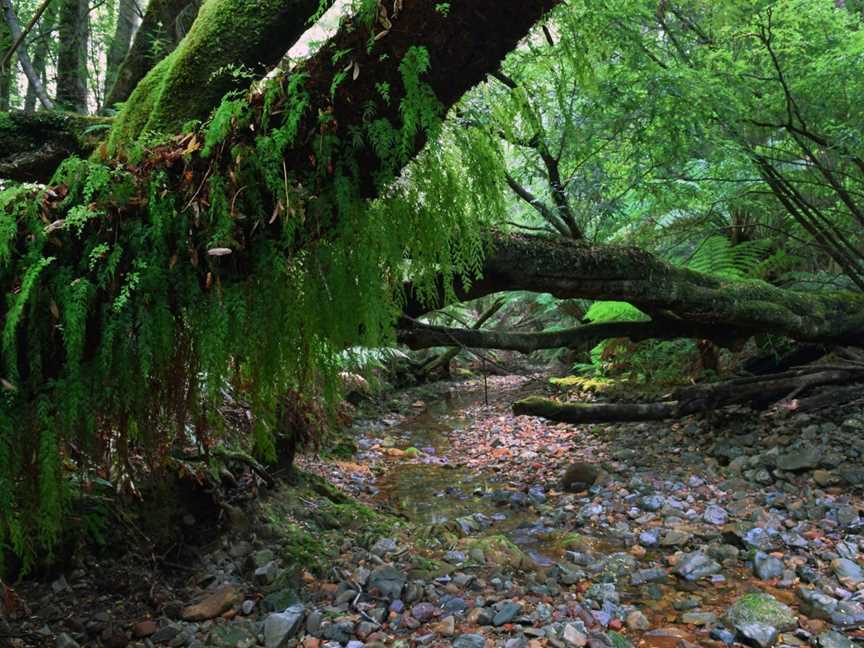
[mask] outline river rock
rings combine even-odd
[[[816,639],[816,646],[819,648],[855,648],[855,646],[849,638],[842,634],[836,631],[828,631],[818,635]]]
[[[845,558],[841,558],[832,560],[831,564],[834,574],[842,581],[849,581],[853,586],[864,581],[864,572],[857,563]]]
[[[462,634],[453,641],[453,648],[485,648],[485,636],[478,634],[472,633],[470,634]]]
[[[762,580],[770,580],[782,577],[784,569],[784,564],[778,559],[763,552],[757,552],[754,558],[754,572],[757,577]]]
[[[796,471],[810,469],[818,467],[822,458],[822,449],[818,447],[812,446],[790,451],[778,456],[777,461],[777,467],[784,471]]]
[[[421,623],[425,623],[434,617],[437,610],[435,606],[427,602],[423,602],[415,605],[411,608],[411,615]]]
[[[710,558],[701,551],[695,551],[684,556],[675,566],[674,573],[689,581],[694,581],[714,574],[720,571],[721,567],[719,563]]]
[[[797,626],[797,619],[792,609],[768,594],[762,593],[748,593],[736,600],[726,613],[725,620],[730,626],[740,631],[743,626],[753,624],[759,624],[775,628],[779,631],[791,631]]]
[[[222,614],[237,604],[241,603],[243,599],[242,593],[234,585],[225,585],[216,590],[199,603],[184,608],[182,612],[182,618],[186,621],[202,621],[212,619]]]
[[[303,623],[305,611],[304,605],[297,604],[288,608],[283,612],[269,614],[264,621],[264,636],[266,648],[284,648],[299,631]]]
[[[493,626],[498,627],[506,624],[512,622],[515,617],[521,612],[522,605],[511,601],[507,601],[502,604],[492,621]]]
[[[817,589],[798,588],[797,595],[801,602],[801,610],[809,617],[827,620],[830,620],[837,609],[838,605],[838,601],[834,598]]]
[[[778,638],[778,631],[776,627],[761,623],[746,623],[735,626],[740,636],[745,640],[747,644],[761,648],[768,648],[776,643]]]
[[[386,599],[395,600],[399,598],[403,588],[407,579],[405,574],[392,566],[385,566],[375,569],[370,575],[368,581],[368,585],[370,589],[377,589]]]
[[[572,463],[566,470],[561,480],[562,487],[565,491],[574,492],[578,492],[586,490],[597,482],[602,473],[602,469],[598,465],[587,463]]]
[[[58,648],[80,648],[80,646],[69,634],[63,633],[57,637],[55,646]]]

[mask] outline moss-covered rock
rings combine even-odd
[[[780,631],[789,631],[797,627],[797,619],[793,610],[770,595],[765,593],[748,593],[736,600],[725,616],[725,621],[731,626],[736,628],[746,625],[755,623],[776,628]]]
[[[487,565],[503,568],[520,569],[525,567],[529,564],[529,560],[522,550],[511,541],[503,535],[493,535],[488,537],[478,538],[467,538],[460,541],[459,545],[465,549],[472,558],[481,554]]]

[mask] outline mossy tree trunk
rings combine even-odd
[[[106,91],[105,108],[111,109],[118,103],[126,101],[138,84],[152,68],[176,48],[183,36],[174,28],[180,14],[196,14],[200,0],[151,0],[132,41],[126,44],[126,49],[112,73],[112,62],[120,52],[114,52],[114,42],[108,56],[109,73],[106,77]]]
[[[210,0],[203,4],[191,29],[176,48],[146,74],[131,94],[126,105],[120,113],[109,140],[111,149],[138,138],[144,132],[171,134],[179,132],[184,124],[191,120],[205,120],[226,93],[248,87],[249,75],[256,77],[273,67],[307,28],[309,18],[320,5],[320,0],[262,0],[254,3],[243,0]],[[115,88],[107,101],[108,105],[121,99],[122,94]],[[134,47],[127,62],[130,66],[136,53]]]

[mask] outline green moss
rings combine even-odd
[[[401,523],[397,518],[378,512],[346,495],[318,476],[300,472],[293,484],[284,484],[261,504],[261,513],[279,539],[285,552],[284,557],[292,563],[300,564],[315,571],[324,570],[347,536],[362,545],[371,545],[377,538],[397,534]]]
[[[306,28],[306,18],[319,7],[319,0],[263,0],[252,3],[241,0],[207,0],[202,6],[192,28],[174,51],[152,69],[136,88],[122,109],[109,139],[109,150],[138,139],[145,133],[176,134],[189,120],[205,120],[226,93],[247,87],[251,78],[257,78],[263,70],[276,63],[290,44],[296,41]]]
[[[797,620],[793,611],[787,606],[768,594],[759,592],[746,594],[738,599],[728,611],[725,618],[731,625],[736,626],[743,624],[759,623],[776,627],[782,631],[796,627]]]
[[[523,551],[504,535],[497,534],[481,538],[467,538],[460,541],[460,545],[464,547],[467,552],[482,551],[486,564],[503,568],[519,569],[525,567],[529,562]]]

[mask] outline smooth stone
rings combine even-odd
[[[836,631],[828,631],[818,635],[816,639],[816,646],[819,648],[855,648],[855,644],[846,636]]]
[[[822,452],[821,448],[815,446],[792,451],[781,454],[777,459],[777,467],[784,471],[795,471],[814,468],[818,467],[822,457]]]
[[[484,636],[476,633],[472,633],[458,636],[453,642],[453,648],[484,648],[486,640]]]
[[[841,558],[832,560],[831,564],[833,572],[838,579],[851,581],[853,585],[856,585],[864,580],[864,572],[857,563],[845,558]]]
[[[385,566],[375,569],[370,575],[368,581],[368,587],[380,591],[383,596],[391,600],[399,599],[401,593],[407,579],[405,574],[394,567],[389,566]]]
[[[736,627],[740,636],[750,645],[760,648],[768,648],[776,643],[778,638],[778,631],[776,627],[760,623],[746,623]]]
[[[297,604],[288,608],[283,612],[272,613],[267,616],[264,622],[264,636],[266,648],[284,648],[299,631],[303,623],[305,612],[304,605]]]
[[[503,604],[493,618],[492,623],[493,626],[498,627],[511,622],[520,613],[522,608],[521,604],[509,601]]]
[[[770,580],[782,577],[784,569],[784,563],[776,558],[768,555],[762,552],[757,552],[754,558],[754,572],[757,577],[762,580]]]
[[[721,565],[701,551],[695,551],[684,556],[673,569],[674,573],[689,581],[694,581],[714,574],[720,571]]]

